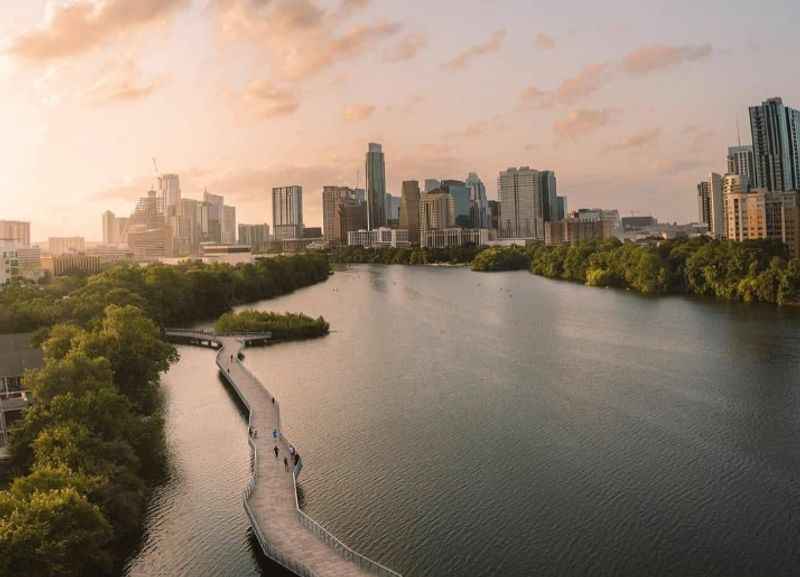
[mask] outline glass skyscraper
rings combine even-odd
[[[366,189],[368,216],[368,229],[374,229],[385,226],[386,222],[385,207],[384,209],[386,191],[384,155],[380,144],[370,143],[366,157]]]

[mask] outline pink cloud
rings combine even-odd
[[[667,69],[688,62],[692,62],[708,58],[712,52],[711,44],[695,45],[673,46],[658,44],[654,45],[644,46],[626,55],[622,62],[622,67],[626,73],[632,76],[643,76],[659,70]]]
[[[445,70],[454,71],[465,68],[475,60],[483,56],[499,51],[505,40],[507,33],[504,28],[493,33],[491,37],[485,42],[469,47],[461,52],[442,66]]]
[[[580,137],[588,135],[611,123],[615,115],[613,110],[609,109],[580,109],[570,113],[564,118],[556,120],[554,124],[554,132],[559,140],[576,140]]]
[[[374,105],[364,104],[354,104],[346,107],[343,115],[345,120],[351,122],[356,122],[366,120],[374,113],[376,108]]]

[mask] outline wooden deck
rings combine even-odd
[[[264,335],[212,336],[207,333],[189,333],[185,331],[167,331],[167,337],[178,342],[190,343],[217,349],[217,366],[249,411],[252,480],[244,495],[243,504],[264,554],[301,577],[354,576],[377,575],[389,577],[401,577],[397,573],[353,551],[300,510],[297,500],[296,478],[302,468],[302,458],[295,465],[290,454],[290,442],[281,434],[279,404],[265,387],[238,359],[238,352],[249,343],[262,344],[266,339]],[[278,449],[277,459],[274,452],[276,445]],[[284,463],[285,457],[288,463],[288,469]]]

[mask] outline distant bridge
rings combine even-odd
[[[290,454],[290,444],[281,431],[279,403],[251,372],[239,360],[239,351],[248,346],[268,343],[272,336],[268,333],[250,333],[238,335],[218,335],[212,332],[169,329],[164,335],[173,342],[217,349],[216,365],[248,411],[249,443],[251,450],[251,478],[243,497],[243,505],[264,555],[301,577],[350,577],[372,575],[388,577],[402,577],[398,573],[352,550],[300,509],[297,496],[297,478],[303,466],[302,458],[295,452],[296,458]],[[284,465],[284,457],[289,461],[288,473]],[[277,445],[280,457],[275,458],[274,449]]]

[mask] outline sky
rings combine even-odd
[[[403,179],[463,178],[477,171],[494,199],[498,172],[514,165],[556,171],[560,195],[567,195],[569,208],[617,208],[623,216],[652,214],[662,221],[696,221],[696,182],[710,171],[724,172],[727,146],[749,140],[747,107],[775,95],[800,108],[800,78],[787,64],[796,58],[800,4],[795,0],[607,0],[603,2],[531,0],[27,0],[3,0],[0,11],[0,219],[31,220],[33,239],[72,235],[100,239],[102,212],[109,209],[124,217],[154,183],[156,171],[180,174],[183,197],[200,198],[204,189],[224,196],[242,223],[271,223],[271,188],[302,184],[306,226],[320,225],[322,185],[363,185],[364,157],[369,141],[384,145],[389,192],[399,196]]]

